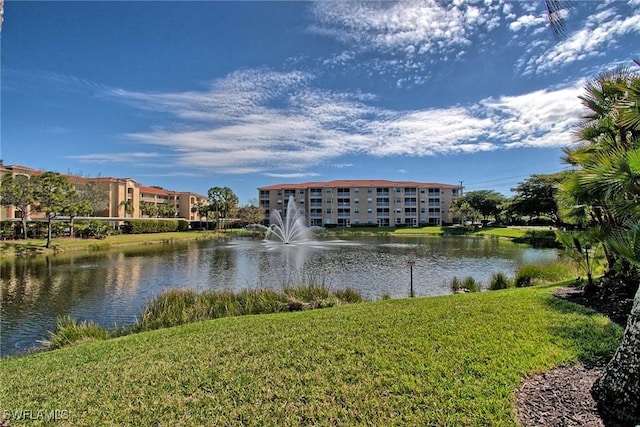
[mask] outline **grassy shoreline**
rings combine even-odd
[[[78,251],[98,251],[116,248],[139,245],[162,244],[173,242],[185,241],[219,239],[229,238],[232,234],[207,231],[190,231],[186,232],[170,232],[146,234],[124,234],[109,236],[103,239],[61,238],[53,239],[51,248],[46,249],[46,239],[12,240],[0,241],[0,254],[4,257],[39,255],[51,255],[59,253]]]
[[[474,294],[369,302],[313,311],[224,318],[153,331],[23,357],[4,359],[0,364],[0,410],[5,411],[66,411],[58,421],[59,425],[336,425],[392,425],[517,425],[513,408],[515,390],[526,375],[582,360],[597,360],[610,356],[618,344],[622,329],[595,312],[551,296],[551,285]],[[41,425],[45,420],[22,420],[13,417],[10,424]]]

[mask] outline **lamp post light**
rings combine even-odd
[[[410,297],[412,298],[414,297],[413,280],[413,265],[414,267],[416,261],[414,256],[410,256],[407,262],[410,268]]]

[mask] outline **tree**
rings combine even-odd
[[[634,301],[620,345],[607,365],[602,376],[594,385],[591,392],[598,403],[600,410],[626,425],[636,425],[640,423],[640,301],[640,285],[635,294]],[[629,225],[627,229],[615,233],[609,239],[609,243],[614,249],[619,254],[635,265],[640,267],[640,225],[637,223]]]
[[[558,240],[565,248],[565,255],[574,260],[578,268],[583,270],[587,276],[587,285],[584,290],[585,294],[593,294],[596,288],[593,276],[599,260],[598,255],[600,247],[597,237],[590,233],[576,231],[568,232],[557,230],[555,233]]]
[[[239,216],[243,224],[260,224],[264,219],[264,209],[258,205],[256,200],[250,200],[249,203],[243,206],[239,210]]]
[[[12,175],[6,175],[1,178],[0,185],[0,203],[4,206],[12,205],[16,211],[20,213],[23,239],[27,239],[27,219],[30,213],[31,206],[34,202],[33,185],[28,176],[22,175],[10,176]]]
[[[640,76],[634,73],[625,72],[599,76],[595,82],[590,82],[585,90],[587,94],[581,98],[588,112],[577,134],[583,143],[578,148],[565,150],[565,159],[575,170],[561,187],[560,199],[575,203],[572,213],[576,218],[589,218],[588,225],[604,248],[607,255],[609,273],[626,272],[624,278],[635,294],[633,306],[620,346],[592,390],[600,408],[625,426],[640,423],[640,350],[640,292],[637,281],[640,264],[640,111],[637,107],[640,103]],[[623,268],[615,268],[623,262]]]
[[[70,194],[70,199],[67,204],[63,208],[61,214],[69,216],[70,224],[70,236],[74,236],[74,219],[79,216],[90,216],[93,212],[93,208],[91,202],[88,200],[83,199],[82,195],[75,191]]]
[[[230,213],[237,209],[238,202],[238,198],[229,187],[213,187],[208,190],[209,205],[215,214],[216,225],[219,229],[221,220],[221,218],[226,219]]]
[[[208,222],[211,211],[209,204],[202,201],[198,201],[191,209],[191,213],[197,213],[200,221],[202,221],[202,218],[205,218],[205,229],[209,230],[208,229]]]
[[[492,190],[479,190],[468,192],[454,200],[454,204],[459,206],[466,202],[471,208],[480,213],[480,215],[484,220],[488,220],[492,216],[496,222],[499,222],[499,218],[502,211],[502,206],[506,200],[504,196]]]
[[[140,209],[142,214],[147,216],[151,218],[157,217],[159,213],[159,211],[158,207],[155,203],[146,201],[141,201],[140,204]]]
[[[129,215],[133,216],[134,212],[133,200],[127,199],[129,200],[124,200],[120,202],[119,207],[122,207],[126,216]]]
[[[450,210],[453,215],[459,218],[464,222],[469,221],[474,222],[478,220],[482,217],[482,213],[476,209],[467,201],[463,201],[456,199],[452,204]]]
[[[61,214],[72,205],[75,199],[75,190],[69,180],[65,177],[55,172],[46,172],[40,175],[35,175],[31,177],[31,182],[33,186],[34,201],[37,211],[44,212],[47,220],[47,238],[46,247],[50,248],[51,244],[52,224],[52,220],[57,216]]]
[[[91,206],[91,212],[87,215],[96,215],[97,213],[106,212],[108,209],[108,200],[109,198],[107,185],[103,182],[95,181],[89,179],[76,182],[73,182],[75,189],[79,196],[80,200],[88,202]]]
[[[555,222],[559,221],[559,211],[556,199],[557,190],[564,177],[564,173],[557,173],[555,174],[541,174],[533,175],[525,181],[520,183],[514,188],[511,189],[515,194],[510,202],[509,207],[510,213],[520,216],[527,216],[531,218],[543,216],[547,216]]]
[[[158,205],[157,206],[157,211],[159,216],[163,218],[172,218],[176,216],[177,214],[176,206],[174,204],[170,203],[163,203]]]

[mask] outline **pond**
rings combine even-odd
[[[544,263],[558,258],[554,249],[536,249],[502,240],[458,237],[362,237],[338,241],[321,241],[317,244],[273,246],[259,240],[239,239],[226,242],[206,241],[148,246],[132,249],[4,261],[0,270],[1,300],[1,356],[19,353],[36,346],[53,330],[58,316],[69,315],[78,320],[91,320],[104,327],[111,328],[132,324],[140,314],[145,303],[163,290],[181,288],[198,290],[237,290],[256,287],[279,287],[301,284],[321,284],[334,289],[354,287],[367,299],[378,299],[386,294],[392,297],[409,296],[410,271],[408,259],[416,259],[412,269],[414,293],[418,296],[450,294],[448,283],[455,276],[461,278],[468,276],[487,283],[493,273],[501,271],[511,277],[522,263]]]

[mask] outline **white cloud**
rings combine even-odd
[[[314,12],[317,22],[310,30],[348,44],[349,50],[330,59],[325,65],[337,62],[341,64],[363,57],[357,53],[375,52],[394,55],[394,68],[403,67],[417,71],[424,72],[424,62],[414,58],[428,56],[444,59],[451,58],[460,58],[468,46],[479,42],[476,35],[493,31],[501,24],[506,13],[510,13],[510,9],[506,8],[502,0],[490,2],[477,1],[441,2],[434,0],[412,1],[319,1],[314,3]]]
[[[587,18],[582,28],[569,34],[567,38],[540,53],[522,61],[524,74],[536,74],[554,72],[572,63],[596,56],[600,56],[608,49],[616,45],[621,38],[631,33],[640,33],[640,13],[633,13],[629,15],[618,13],[614,8],[615,4],[609,4],[610,8],[603,8],[594,13]],[[639,5],[630,5],[637,9]]]
[[[264,175],[271,177],[290,179],[297,179],[301,178],[310,177],[320,176],[320,174],[316,173],[265,173]]]
[[[153,152],[128,152],[126,153],[97,153],[66,156],[69,158],[75,159],[87,163],[138,163],[145,160],[149,160],[162,159],[167,156],[162,154]]]
[[[541,25],[547,25],[547,20],[544,16],[527,15],[523,15],[518,18],[514,21],[509,24],[509,29],[514,32],[517,32],[527,28],[533,27],[537,27]]]
[[[232,75],[213,85],[209,91],[162,94],[131,93],[123,90],[109,91],[110,96],[120,96],[123,102],[133,102],[136,107],[162,111],[180,118],[181,125],[125,135],[132,141],[156,147],[159,151],[171,153],[166,162],[178,167],[232,174],[262,173],[280,177],[294,177],[309,176],[308,169],[326,163],[335,167],[351,167],[351,163],[332,163],[346,155],[417,157],[486,151],[517,147],[557,147],[571,143],[570,131],[580,115],[581,107],[577,97],[583,85],[534,92],[517,96],[483,99],[475,104],[436,109],[397,111],[372,106],[375,97],[362,93],[339,93],[315,89],[307,83],[312,80],[295,78],[295,73],[280,74],[268,71],[266,76],[255,75],[255,82],[278,81],[280,85],[244,83],[245,74]],[[79,160],[95,162],[140,162],[146,156],[156,162],[163,162],[164,154],[135,152],[73,156]],[[228,107],[223,112],[217,102],[221,102]],[[234,99],[235,90],[244,105]]]

